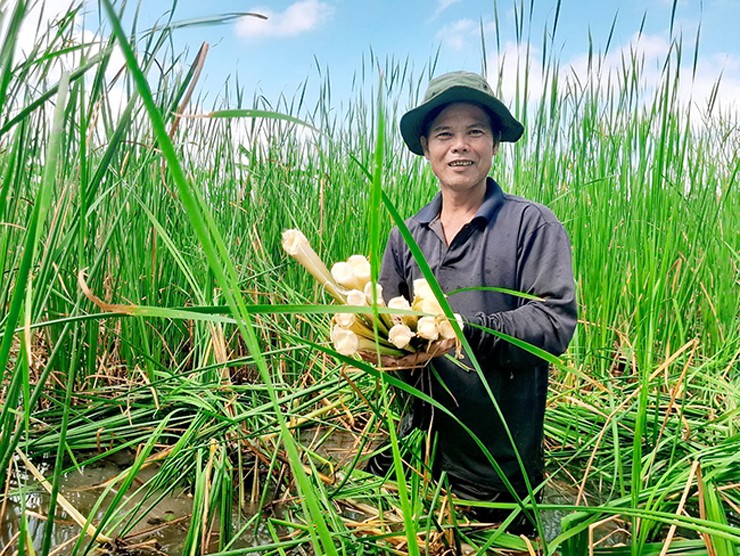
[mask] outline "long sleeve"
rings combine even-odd
[[[518,290],[539,297],[542,301],[521,299],[521,305],[514,309],[488,314],[481,312],[466,316],[467,321],[517,338],[555,355],[560,355],[565,351],[573,335],[577,319],[577,310],[569,240],[560,222],[540,222],[532,229],[523,228],[518,246],[517,260]],[[468,325],[464,330],[473,350],[498,366],[512,369],[529,366],[541,361],[538,357],[494,335]]]
[[[405,274],[403,249],[404,245],[397,228],[394,228],[389,236],[384,253],[378,280],[383,288],[383,295],[386,301],[394,297],[402,295],[411,301],[409,294],[408,282],[408,278]]]

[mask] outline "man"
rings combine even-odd
[[[557,355],[565,351],[576,327],[576,307],[569,240],[563,226],[547,207],[505,193],[488,174],[501,142],[516,142],[524,132],[522,126],[493,94],[484,77],[466,72],[454,72],[432,79],[422,103],[402,117],[399,128],[409,150],[428,159],[441,189],[432,202],[406,222],[446,295],[460,288],[489,286],[533,294],[535,299],[479,289],[449,294],[448,300],[453,311],[464,316],[464,332],[501,411],[526,468],[526,474],[533,488],[543,480],[543,425],[549,368],[547,362],[479,328],[496,330]],[[416,387],[430,395],[470,428],[488,449],[520,498],[527,495],[526,485],[510,441],[478,374],[445,357],[436,357],[428,368],[416,373]],[[515,500],[486,456],[470,436],[448,414],[415,401],[412,422],[436,436],[436,451],[432,469],[437,477],[445,470],[453,492],[464,499],[496,501]],[[413,298],[413,280],[423,276],[398,230],[394,228],[388,241],[379,278],[386,300],[399,295]],[[386,470],[381,458],[374,458],[367,467],[378,474]],[[482,512],[477,516],[486,520],[507,516]],[[467,356],[462,363],[473,368]]]

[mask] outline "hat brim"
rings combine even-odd
[[[418,155],[424,154],[420,139],[424,131],[423,127],[427,115],[436,108],[454,102],[467,102],[477,104],[488,110],[498,121],[491,124],[498,124],[501,134],[500,141],[505,142],[515,142],[523,135],[524,129],[521,123],[514,118],[506,106],[496,98],[479,90],[463,86],[453,86],[426,102],[404,114],[400,121],[400,131],[405,143],[412,152]]]

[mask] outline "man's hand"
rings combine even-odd
[[[426,350],[408,354],[400,357],[389,356],[381,355],[379,370],[397,370],[421,368],[427,364],[432,358],[442,356],[451,350],[458,343],[454,337],[450,339],[433,341]],[[360,357],[365,361],[378,365],[377,352],[364,352],[359,352]]]

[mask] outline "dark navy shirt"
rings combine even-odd
[[[466,321],[464,331],[515,441],[531,482],[541,481],[543,471],[543,423],[548,381],[548,365],[543,359],[470,325],[477,324],[518,338],[558,356],[565,351],[574,332],[577,316],[569,239],[562,225],[550,210],[542,205],[506,193],[489,177],[484,200],[476,214],[447,245],[439,218],[442,202],[441,193],[406,223],[432,269],[454,312],[461,314]],[[492,454],[518,492],[527,492],[511,444],[478,375],[445,358],[437,358],[433,360],[434,373],[429,367],[418,374],[417,386],[436,399],[472,430]],[[422,426],[429,426],[437,436],[435,469],[447,471],[453,488],[465,497],[484,499],[505,488],[487,458],[466,432],[445,413],[427,407],[428,416]],[[411,300],[413,280],[423,276],[397,228],[390,233],[379,278],[386,300],[402,294]],[[535,295],[541,300],[526,299],[515,295],[480,290],[451,293],[457,288],[493,286]],[[461,363],[471,367],[467,356]]]

